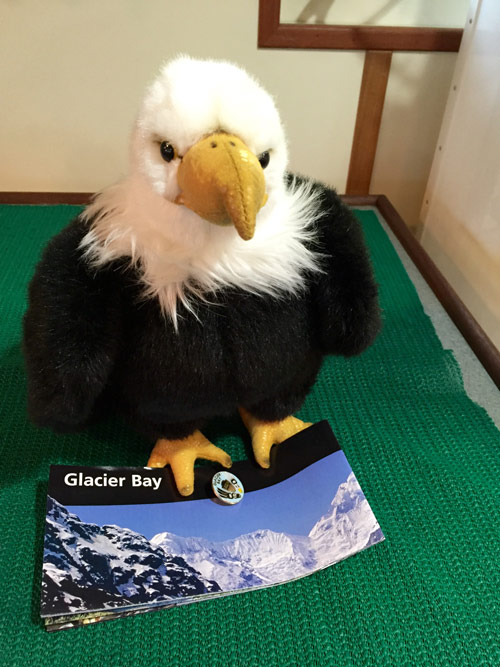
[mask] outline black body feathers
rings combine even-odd
[[[299,408],[314,381],[324,354],[358,355],[374,340],[380,325],[376,285],[358,222],[333,191],[321,187],[321,214],[315,226],[315,249],[321,256],[322,273],[309,277],[303,294],[278,298],[253,295],[240,290],[223,290],[196,305],[197,318],[180,308],[179,331],[161,313],[157,301],[145,298],[137,272],[124,261],[114,262],[96,271],[88,266],[77,246],[89,228],[78,218],[49,242],[30,285],[29,306],[24,322],[24,351],[27,365],[30,418],[37,424],[59,430],[82,428],[90,419],[104,396],[112,398],[139,431],[150,437],[184,438],[211,417],[232,413],[241,405],[263,420],[283,419]]]

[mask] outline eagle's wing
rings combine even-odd
[[[316,275],[312,291],[314,307],[320,344],[325,353],[349,356],[358,354],[371,344],[379,330],[381,321],[378,300],[378,291],[368,253],[360,225],[350,210],[344,205],[335,191],[316,185],[321,189],[320,198],[321,215],[318,221],[318,251],[323,254],[321,262],[323,273]]]
[[[97,398],[104,388],[117,355],[120,342],[120,294],[113,289],[116,271],[93,271],[82,256],[79,244],[88,228],[78,218],[50,241],[44,253],[29,287],[29,305],[24,320],[24,338],[23,345],[28,378],[28,409],[31,419],[38,425],[63,430],[77,428],[87,421]]]

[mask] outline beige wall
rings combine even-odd
[[[422,211],[424,223],[422,243],[496,346],[500,349],[500,5],[497,0],[483,0],[479,3],[473,2],[457,64],[456,70]]]
[[[386,194],[392,201],[405,221],[416,233],[420,233],[420,210],[431,165],[432,157],[437,141],[456,60],[456,53],[394,53],[392,61],[370,191],[375,194]]]
[[[79,3],[68,0],[0,2],[0,190],[93,191],[117,179],[127,171],[128,136],[141,95],[162,61],[182,51],[198,57],[222,57],[238,62],[254,73],[275,96],[288,132],[292,169],[320,179],[344,191],[346,182],[364,55],[360,52],[337,51],[257,50],[257,1],[151,0],[88,0]],[[455,54],[399,54],[394,58],[372,190],[385,192],[411,223],[416,223],[454,62]]]
[[[280,18],[281,22],[301,22],[308,23],[377,25],[462,28],[465,21],[465,17],[469,4],[469,0],[354,0],[296,0],[283,0],[281,4]]]

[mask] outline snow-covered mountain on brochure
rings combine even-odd
[[[152,538],[151,542],[164,550],[165,554],[180,556],[207,578],[215,580],[223,590],[228,590],[273,584],[292,579],[310,572],[316,561],[307,536],[294,536],[263,529],[224,542],[214,542],[201,538],[183,538],[167,532],[161,533]]]
[[[309,533],[309,537],[313,543],[318,565],[322,567],[338,561],[371,545],[381,540],[383,536],[377,521],[364,495],[354,474],[351,472],[346,481],[340,485],[327,513],[321,517]]]
[[[101,526],[83,522],[56,501],[49,497],[45,540],[42,588],[42,614],[77,613],[97,609],[109,609],[132,605],[157,603],[176,598],[219,591],[219,587],[214,581],[208,581],[178,556],[168,556],[144,537],[131,530],[114,526]]]
[[[207,578],[216,581],[224,591],[260,585],[274,584],[296,578],[339,561],[383,539],[383,535],[372,511],[353,473],[339,486],[327,513],[319,519],[307,536],[291,535],[272,531],[267,529],[259,530],[222,542],[212,542],[202,538],[182,537],[166,532],[157,534],[150,542],[162,548],[166,555],[175,555],[181,557]]]
[[[262,529],[221,542],[215,542],[199,537],[181,537],[168,532],[159,533],[150,541],[132,530],[112,525],[101,526],[85,522],[49,497],[45,543],[42,589],[42,615],[73,613],[146,604],[159,604],[196,595],[271,585],[297,578],[334,563],[383,539],[383,535],[353,473],[339,486],[328,510],[316,523],[308,535],[294,535]]]

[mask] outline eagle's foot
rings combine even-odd
[[[177,488],[181,495],[188,496],[192,494],[194,489],[194,464],[197,458],[202,458],[217,462],[228,468],[232,465],[231,457],[225,452],[211,443],[199,430],[186,438],[175,440],[159,439],[152,450],[147,466],[158,468],[170,464]]]
[[[277,421],[262,421],[253,416],[246,410],[240,407],[239,411],[243,421],[252,438],[252,446],[255,458],[257,462],[262,468],[270,468],[270,452],[273,445],[278,444],[312,425],[292,416],[286,417],[285,419]]]

